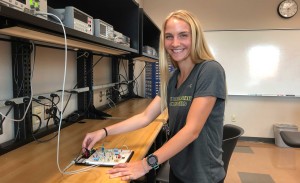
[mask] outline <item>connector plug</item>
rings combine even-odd
[[[8,106],[12,106],[16,104],[14,101],[5,101],[5,105]]]

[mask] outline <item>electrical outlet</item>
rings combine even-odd
[[[99,96],[99,102],[102,102],[103,93],[104,92],[100,91]]]
[[[231,122],[236,122],[236,116],[237,115],[233,114],[231,116]]]
[[[110,98],[111,98],[110,90],[108,88],[105,92],[105,95],[107,99]]]
[[[46,120],[50,118],[51,106],[50,104],[46,104],[45,106],[44,104],[44,120]]]
[[[43,106],[35,106],[34,108],[33,106],[32,112],[33,116],[32,117],[32,125],[35,126],[40,123],[40,120],[38,119],[39,118],[33,115],[36,115],[40,117],[41,120],[42,118],[43,110]]]

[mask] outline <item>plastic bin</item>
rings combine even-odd
[[[297,126],[293,124],[280,124],[276,123],[278,124],[274,124],[273,128],[275,140],[275,144],[279,147],[290,147],[284,143],[280,135],[280,131],[298,131],[298,126]]]

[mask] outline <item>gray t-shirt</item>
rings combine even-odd
[[[170,166],[176,177],[187,183],[212,183],[217,182],[223,179],[225,175],[222,158],[222,147],[223,125],[224,112],[225,108],[226,89],[225,72],[221,65],[215,61],[205,61],[199,64],[196,64],[187,79],[183,82],[179,88],[176,88],[179,70],[175,70],[169,81],[167,95],[168,109],[169,117],[170,137],[174,136],[185,124],[189,109],[194,97],[215,96],[217,99],[212,111],[209,116],[198,138],[180,152],[170,159]]]

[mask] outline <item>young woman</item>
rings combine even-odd
[[[81,147],[90,149],[94,146],[96,142],[108,135],[113,135],[138,129],[146,126],[153,121],[167,106],[169,118],[170,138],[163,146],[147,157],[140,161],[117,165],[108,171],[111,178],[120,177],[124,180],[131,180],[136,179],[146,174],[151,169],[168,160],[170,163],[170,182],[199,183],[215,183],[222,182],[225,176],[222,159],[222,140],[224,111],[225,107],[226,89],[225,73],[222,67],[213,57],[205,41],[202,29],[197,19],[188,11],[181,10],[170,13],[163,24],[160,42],[159,58],[161,77],[161,86],[159,96],[156,96],[147,108],[141,113],[119,123],[91,133],[87,134]],[[170,78],[168,72],[168,61],[171,61],[173,65],[176,69]]]

